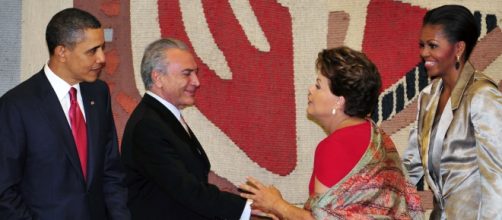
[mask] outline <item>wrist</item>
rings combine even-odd
[[[289,211],[290,205],[285,201],[281,199],[280,199],[275,203],[273,213],[280,217],[280,219],[287,219],[287,213],[289,213]]]

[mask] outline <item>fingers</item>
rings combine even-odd
[[[254,199],[254,195],[252,194],[243,193],[239,193],[240,196],[247,199],[253,200]]]
[[[272,214],[269,214],[268,217],[272,218],[274,220],[278,220],[280,219],[276,216]]]
[[[255,195],[257,191],[257,189],[253,187],[248,185],[249,184],[241,184],[237,187],[241,190],[241,193],[239,193],[240,196],[247,199],[255,200],[257,198],[255,198],[256,196]]]
[[[256,190],[255,188],[250,186],[247,184],[241,184],[237,187],[243,191],[243,193],[249,194],[253,194],[257,191]]]
[[[263,184],[256,179],[250,176],[246,178],[248,182],[248,186],[249,185],[257,189],[260,189],[266,187]]]
[[[252,209],[251,214],[259,216],[266,217],[267,215],[268,214],[259,209]]]
[[[279,218],[275,215],[271,213],[265,211],[258,208],[254,208],[253,206],[251,213],[253,215],[259,216],[262,217],[267,217],[275,220],[279,220]]]

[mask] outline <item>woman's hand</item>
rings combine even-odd
[[[252,177],[247,177],[247,184],[242,184],[238,187],[245,192],[239,193],[243,198],[251,199],[253,202],[251,206],[253,210],[252,213],[260,215],[260,211],[262,217],[264,212],[267,217],[274,219],[272,220],[283,219],[297,219],[306,220],[304,219],[314,220],[314,219],[310,212],[301,208],[296,207],[290,204],[283,199],[281,193],[272,185],[267,186]]]
[[[252,209],[251,214],[257,216],[264,217],[274,220],[281,220],[278,217],[271,213],[267,213],[262,211],[263,210],[256,209]]]
[[[272,185],[267,186],[252,177],[247,177],[247,184],[242,184],[238,187],[245,192],[240,193],[240,196],[252,200],[253,202],[251,206],[254,209],[258,209],[264,212],[269,213],[277,214],[278,208],[285,203],[279,190]]]

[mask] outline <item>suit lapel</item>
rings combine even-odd
[[[98,145],[96,137],[99,137],[97,126],[99,126],[95,104],[95,95],[89,85],[85,83],[80,83],[80,86],[83,104],[86,117],[87,137],[88,142],[87,147],[88,152],[87,165],[87,187],[90,187],[95,175],[95,168],[97,157],[99,151],[100,150],[96,148]]]
[[[473,66],[468,62],[466,62],[464,67],[461,73],[460,74],[456,84],[452,92],[451,96],[451,100],[452,110],[455,111],[458,107],[459,106],[464,94],[466,89],[473,79],[475,70]]]
[[[70,126],[66,118],[60,103],[53,89],[45,75],[46,74],[42,71],[37,73],[36,80],[39,81],[38,85],[40,85],[40,104],[37,106],[40,106],[41,110],[47,116],[49,127],[50,125],[56,134],[61,134],[60,146],[64,151],[67,157],[75,171],[79,173],[80,178],[84,181],[82,172],[75,143],[73,137]]]
[[[455,86],[452,91],[451,95],[446,106],[445,107],[437,125],[436,134],[434,140],[429,140],[434,142],[433,149],[433,158],[428,158],[435,163],[440,163],[442,159],[443,155],[443,145],[451,123],[452,123],[454,113],[460,104],[467,86],[472,79],[474,74],[474,69],[472,65],[467,62],[464,67],[459,77]],[[449,192],[443,192],[441,171],[440,169],[440,165],[439,165],[435,167],[428,167],[427,171],[432,168],[437,175],[437,179],[438,177],[436,188],[440,190],[439,192],[445,195]],[[437,111],[437,105],[441,93],[440,84],[439,82],[434,91],[433,95],[434,97],[433,102],[434,108],[429,109],[429,113]],[[434,119],[435,118],[426,118],[425,120],[430,122],[431,127]],[[430,147],[430,142],[429,142],[427,151],[427,153]],[[429,172],[426,174],[432,179],[429,174]],[[427,167],[429,164],[427,160]]]
[[[189,126],[189,131],[191,139],[193,143],[193,145],[198,154],[202,157],[205,164],[209,172],[210,168],[210,163],[208,158],[200,143],[193,132],[192,131]]]
[[[146,93],[141,101],[143,102],[159,113],[159,114],[165,123],[169,124],[175,133],[175,135],[181,138],[190,146],[192,151],[195,155],[201,159],[206,166],[209,171],[210,167],[210,163],[205,152],[198,141],[195,135],[189,127],[189,134],[183,126],[170,110],[168,109],[161,103],[151,96]]]
[[[429,169],[433,169],[437,177],[437,183],[438,183],[437,187],[443,193],[441,170],[440,168],[441,166],[442,155],[445,137],[449,127],[453,119],[453,114],[451,108],[451,103],[449,99],[438,122],[436,126],[436,133],[433,140],[430,141],[434,142],[432,152],[433,150],[431,161],[433,165],[432,167],[429,167]]]
[[[425,177],[431,188],[438,198],[440,198],[438,187],[431,177],[428,171],[430,169],[429,164],[429,158],[430,140],[432,128],[439,100],[440,92],[440,88],[442,81],[440,80],[434,82],[432,86],[431,90],[429,94],[424,95],[422,102],[420,105],[425,107],[425,112],[419,118],[423,118],[422,122],[423,123],[419,124],[421,130],[420,133],[420,140],[421,152],[422,163],[425,168]]]

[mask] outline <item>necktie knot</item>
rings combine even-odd
[[[71,103],[75,103],[77,99],[76,94],[77,96],[77,92],[76,88],[72,87],[71,88],[69,92],[70,94],[70,101]]]

